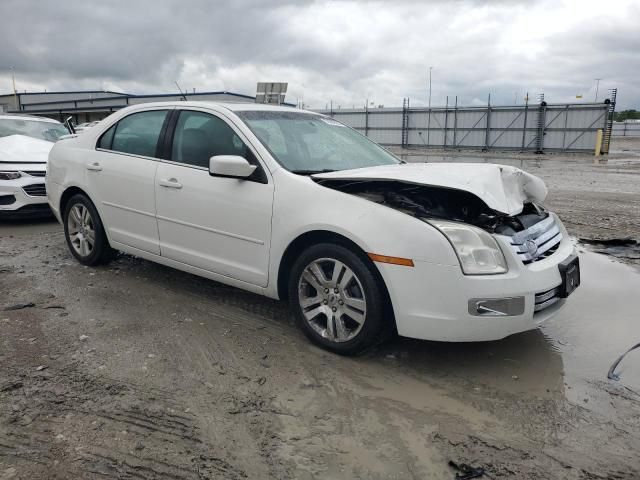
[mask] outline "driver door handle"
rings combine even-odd
[[[180,184],[175,178],[172,178],[168,179],[160,179],[158,183],[161,186],[169,188],[181,189],[182,188],[182,184]]]
[[[101,171],[102,169],[101,165],[97,162],[92,162],[94,163],[88,163],[86,166],[87,170],[94,171]]]

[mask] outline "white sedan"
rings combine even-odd
[[[489,164],[406,164],[352,129],[326,116],[292,108],[246,104],[222,104],[199,102],[176,102],[139,105],[123,109],[80,136],[59,141],[51,151],[46,182],[50,206],[63,225],[70,252],[85,266],[107,261],[115,249],[273,298],[288,299],[298,324],[312,341],[336,353],[356,354],[395,331],[404,336],[441,341],[477,341],[499,339],[514,333],[533,329],[556,313],[579,282],[579,266],[573,245],[558,217],[541,207],[547,191],[541,180],[516,168]]]

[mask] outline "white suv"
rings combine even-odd
[[[273,298],[288,299],[298,324],[312,341],[337,353],[357,353],[395,330],[403,336],[444,341],[472,341],[496,339],[533,328],[553,315],[579,283],[579,264],[572,244],[560,220],[541,206],[547,192],[542,180],[513,167],[487,164],[405,164],[359,133],[326,116],[290,108],[249,104],[177,102],[140,105],[123,109],[80,136],[60,141],[50,153],[47,186],[50,206],[63,225],[70,251],[83,265],[94,265],[108,260],[115,249]]]
[[[53,145],[60,137],[69,134],[68,130],[60,123],[52,119],[22,115],[0,115],[0,219],[31,218],[41,216],[51,216],[46,197],[44,177],[46,173],[46,164],[48,155]]]

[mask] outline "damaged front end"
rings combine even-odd
[[[521,213],[511,215],[492,209],[480,198],[474,194],[464,190],[439,186],[409,183],[395,180],[354,180],[318,178],[314,180],[325,187],[360,197],[402,212],[428,222],[438,227],[449,222],[457,222],[477,227],[485,232],[505,237],[518,257],[526,264],[544,258],[557,249],[562,237],[560,229],[552,215],[542,207],[532,202],[524,202]],[[496,271],[483,273],[500,273]]]

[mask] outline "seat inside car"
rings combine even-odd
[[[180,158],[176,159],[178,161],[208,168],[209,166],[209,157],[214,153],[213,142],[211,138],[203,128],[192,128],[190,129],[185,129],[182,134],[180,149]]]

